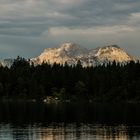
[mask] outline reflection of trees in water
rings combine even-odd
[[[61,122],[71,123],[78,122],[76,123],[81,123],[106,124],[113,124],[122,125],[120,124],[129,125],[140,125],[140,114],[139,107],[140,109],[140,104],[129,104],[123,105],[119,104],[119,105],[108,104],[80,103],[59,103],[55,104],[37,103],[19,103],[10,102],[6,103],[0,103],[0,122],[7,122],[19,124],[23,123],[23,124],[27,123],[28,124],[32,123],[36,123],[38,122],[43,124],[47,122],[48,123],[56,122],[60,123]]]
[[[14,138],[19,137],[23,140],[26,138],[30,140],[42,140],[74,140],[76,137],[76,140],[90,140],[94,138],[96,140],[103,140],[101,139],[110,140],[122,140],[135,139],[140,139],[140,113],[139,111],[140,105],[136,104],[121,105],[97,104],[77,103],[79,104],[63,103],[54,104],[36,103],[14,103],[0,103],[0,136],[5,135],[10,137],[10,136]],[[9,123],[11,125],[5,125]]]

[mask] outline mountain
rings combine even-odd
[[[34,58],[31,59],[31,63],[32,62],[36,65],[41,64],[44,62],[51,64],[55,63],[63,65],[66,63],[69,65],[76,65],[78,61],[80,61],[83,67],[89,66],[93,66],[102,65],[102,64],[111,62],[115,61],[119,63],[126,63],[130,61],[135,61],[135,60],[132,56],[128,55],[125,51],[116,45],[105,46],[103,47],[99,47],[95,49],[88,49],[84,48],[79,45],[72,43],[63,43],[65,44],[60,44],[58,47],[54,48],[48,48],[43,51],[38,57]]]
[[[14,59],[2,59],[4,60],[0,60],[0,65],[4,67],[7,67],[5,66],[10,67],[11,67],[12,63],[13,65]]]

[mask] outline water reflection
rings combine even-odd
[[[140,131],[140,127],[135,127],[133,126],[130,132],[130,127],[126,126],[105,126],[89,124],[52,124],[45,127],[38,124],[34,125],[30,125],[22,127],[17,126],[13,126],[10,124],[1,124],[0,127],[0,140],[132,140],[136,140],[140,139]]]
[[[32,103],[0,103],[0,140],[136,140],[140,139],[140,113],[139,111],[140,105],[129,104],[121,105],[94,104],[54,104]]]

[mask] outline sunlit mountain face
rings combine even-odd
[[[54,64],[55,63],[63,65],[66,63],[69,65],[75,65],[80,61],[83,67],[101,65],[105,63],[109,63],[115,61],[119,63],[125,63],[131,61],[136,61],[133,57],[128,54],[122,49],[116,45],[105,46],[103,47],[99,47],[95,49],[88,49],[80,46],[80,45],[73,43],[65,43],[58,45],[58,47],[45,49],[38,57],[34,58],[31,59],[31,63],[32,62],[36,65],[41,64],[44,62],[46,62],[50,64]]]
[[[77,64],[79,62],[81,63],[83,67],[93,66],[94,67],[100,65],[111,63],[114,61],[118,63],[127,63],[131,61],[136,61],[136,59],[128,54],[122,49],[116,45],[112,45],[101,47],[96,48],[92,49],[88,49],[77,44],[73,43],[64,43],[59,45],[56,47],[52,48],[48,48],[43,51],[39,56],[30,59],[30,63],[32,63],[35,65],[39,65],[43,63],[47,63],[52,64],[56,63],[58,64],[65,65],[66,63],[71,66],[73,66]],[[14,60],[15,59],[5,59],[0,61],[0,65],[5,67],[5,66],[9,67],[13,64]]]

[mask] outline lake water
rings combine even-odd
[[[85,103],[60,103],[56,104],[36,103],[27,103],[19,102],[15,103],[11,102],[5,103],[0,103],[0,140],[140,140],[140,104],[107,104],[101,103],[103,104]]]

